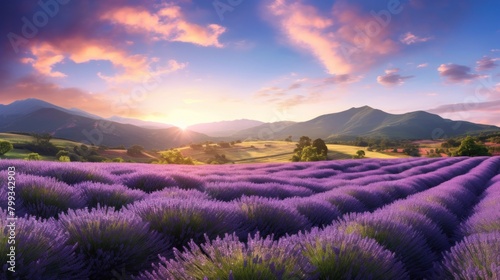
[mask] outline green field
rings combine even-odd
[[[0,140],[6,140],[14,144],[21,143],[28,143],[33,141],[33,137],[26,135],[15,134],[9,133],[0,133]],[[79,145],[83,144],[69,140],[59,139],[53,138],[50,142],[59,147],[71,147]]]
[[[216,152],[221,155],[223,154],[230,161],[236,163],[258,163],[281,162],[290,162],[293,155],[293,151],[296,147],[296,142],[274,141],[249,141],[236,144],[228,148],[223,148],[217,147]],[[407,157],[406,155],[398,153],[391,153],[371,152],[366,150],[366,148],[353,146],[328,144],[329,151],[328,155],[328,159],[332,160],[339,159],[351,159],[354,154],[359,150],[364,150],[366,154],[366,158],[381,158],[385,159]],[[190,157],[198,161],[205,162],[214,156],[206,153],[202,150],[194,150],[188,147],[180,148],[182,155]],[[211,145],[214,147],[217,145]]]

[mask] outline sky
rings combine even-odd
[[[247,118],[267,122],[288,120],[305,121],[320,115],[337,112],[366,105],[396,114],[419,110],[425,110],[452,119],[500,125],[500,2],[496,0],[344,0],[326,1],[286,0],[212,0],[142,1],[112,0],[102,1],[42,0],[38,1],[6,1],[0,12],[0,104],[8,104],[16,100],[36,98],[67,108],[77,108],[105,117],[116,115],[172,124],[182,127],[197,123]]]

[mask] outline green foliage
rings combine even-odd
[[[216,153],[214,158],[209,159],[207,162],[209,164],[225,164],[230,162],[232,161],[228,160],[224,154],[220,155],[221,154]]]
[[[460,145],[460,141],[458,141],[454,139],[448,139],[446,142],[441,144],[441,147],[444,148],[448,148],[459,147]]]
[[[41,156],[37,153],[30,153],[27,158],[24,159],[28,160],[41,160]]]
[[[144,147],[143,147],[139,145],[134,145],[128,149],[127,150],[127,154],[130,156],[140,156],[144,155],[141,153],[145,150]]]
[[[415,157],[420,157],[419,145],[410,144],[406,144],[404,147],[403,152],[404,153],[410,156]]]
[[[69,162],[71,161],[69,156],[61,156],[57,159],[61,162]]]
[[[69,151],[64,150],[60,150],[56,155],[56,159],[57,157],[58,159],[62,157],[62,156],[69,157],[69,153],[70,155]]]
[[[52,143],[50,141],[53,137],[49,134],[32,134],[33,140],[32,142],[27,144],[24,148],[38,154],[49,156],[55,156],[59,151],[59,149]]]
[[[113,162],[120,163],[124,162],[124,159],[120,157],[116,157],[118,158],[115,158],[111,161]]]
[[[360,159],[364,158],[366,154],[365,151],[361,150],[359,150],[355,153],[357,154],[352,157],[355,159]]]
[[[314,140],[312,144],[313,147],[315,147],[319,155],[320,154],[326,156],[328,152],[328,148],[325,143],[322,139],[318,138],[319,139]]]
[[[305,161],[317,161],[326,160],[327,156],[328,149],[325,144],[323,140],[317,139],[312,142],[310,138],[306,136],[302,136],[296,146],[298,147],[294,149],[295,154],[293,155],[291,160],[294,162]]]
[[[491,155],[488,150],[484,145],[476,143],[475,139],[470,136],[467,136],[461,143],[458,149],[458,150],[453,153],[453,156],[491,156]]]
[[[194,164],[193,160],[189,157],[184,157],[179,150],[170,150],[162,152],[160,152],[160,160],[159,160],[153,163],[164,164],[179,164],[192,165]]]
[[[311,141],[312,141],[309,137],[305,136],[302,136],[299,140],[298,144],[296,144],[297,148],[293,151],[296,152],[301,152],[305,147],[310,146],[312,145]]]
[[[5,154],[13,149],[13,144],[8,141],[0,141],[0,156]]]

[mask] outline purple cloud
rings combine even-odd
[[[448,64],[441,64],[437,69],[442,77],[444,77],[447,81],[455,83],[470,81],[476,79],[483,77],[480,75],[471,73],[471,68],[466,66],[450,63]]]
[[[482,71],[491,70],[497,67],[499,65],[495,62],[499,60],[498,58],[493,58],[485,56],[483,58],[476,62],[477,65],[476,68],[477,71]]]
[[[385,75],[379,76],[377,78],[377,82],[382,85],[387,86],[391,86],[402,85],[407,80],[414,77],[415,76],[402,76],[398,73],[400,69],[396,68],[394,69],[389,69],[385,71]]]

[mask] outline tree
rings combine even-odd
[[[138,145],[134,145],[128,149],[127,150],[127,154],[131,156],[139,156],[144,155],[141,153],[145,150],[142,146]]]
[[[327,156],[326,155],[328,150],[325,145],[322,139],[317,139],[314,141],[318,147],[320,147],[321,151],[318,151],[318,148],[314,146],[314,143],[311,143],[311,139],[306,136],[302,136],[299,141],[296,145],[297,146],[294,150],[295,154],[293,155],[291,160],[294,162],[303,161],[313,161],[326,160]]]
[[[312,144],[312,146],[316,148],[317,153],[320,154],[324,155],[326,157],[328,152],[328,148],[325,143],[322,139],[318,138],[319,139],[314,140]]]
[[[458,150],[453,153],[454,156],[467,156],[471,157],[476,156],[491,156],[491,155],[488,150],[484,145],[476,143],[476,141],[471,136],[467,136],[461,143],[458,149]]]
[[[420,155],[419,146],[417,145],[412,144],[408,144],[404,146],[403,153],[404,153],[410,156],[415,157],[420,157]]]
[[[359,150],[357,151],[355,156],[353,156],[353,158],[358,159],[364,158],[366,154],[365,155],[365,151],[361,150]]]
[[[69,156],[61,156],[57,159],[61,162],[69,162],[71,161]]]
[[[0,141],[0,156],[5,154],[13,149],[13,144],[8,141]]]
[[[309,137],[305,136],[301,136],[303,137],[300,137],[298,144],[296,144],[296,149],[294,150],[295,152],[302,151],[304,147],[311,146],[311,141],[312,141]]]
[[[41,160],[41,156],[37,153],[30,153],[27,158],[24,159],[29,160],[33,160],[38,161],[36,160]]]
[[[163,164],[181,164],[192,165],[194,164],[193,160],[189,157],[185,157],[181,154],[179,150],[170,150],[162,152],[160,152],[160,160],[159,160],[154,163]]]
[[[317,161],[326,160],[326,155],[319,153],[318,152],[316,148],[312,146],[306,146],[302,151],[300,161],[307,162],[313,161]]]

